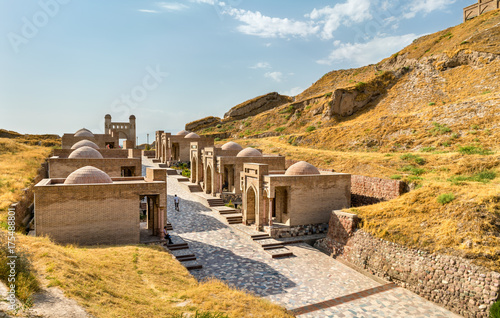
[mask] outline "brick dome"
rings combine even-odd
[[[292,165],[286,170],[285,175],[297,176],[298,175],[319,175],[320,173],[318,169],[314,166],[304,161],[300,161]]]
[[[184,136],[186,137],[183,138],[192,139],[196,139],[201,137],[197,134],[193,132],[192,132],[190,133]]]
[[[100,152],[93,148],[88,146],[83,146],[74,150],[68,157],[68,159],[84,158],[87,159],[103,159],[103,157]]]
[[[96,149],[100,149],[99,148],[94,142],[87,140],[83,140],[79,141],[72,146],[71,149],[76,149],[81,147],[86,146]]]
[[[94,138],[94,134],[89,130],[85,128],[83,128],[79,130],[73,135],[76,137],[83,137]]]
[[[71,173],[65,180],[64,184],[89,184],[104,183],[108,184],[113,182],[109,175],[97,168],[90,166],[85,166]]]
[[[248,147],[240,151],[237,155],[237,157],[262,157],[262,153],[258,150],[257,149]]]
[[[223,150],[235,150],[240,151],[244,148],[242,146],[237,143],[231,141],[226,143],[220,148]]]
[[[184,130],[182,130],[180,131],[175,135],[181,136],[182,135],[184,135],[184,136],[189,134],[191,132]]]

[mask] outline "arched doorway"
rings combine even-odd
[[[255,223],[256,215],[256,195],[255,190],[251,187],[247,189],[246,200],[246,218],[247,224],[250,224]]]
[[[205,182],[205,187],[206,191],[204,191],[208,194],[212,193],[212,168],[209,164],[207,167],[207,171],[206,176],[207,176]]]
[[[196,156],[192,156],[194,157],[191,160],[191,182],[194,183],[198,183],[198,165]]]

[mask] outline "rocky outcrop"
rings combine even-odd
[[[240,120],[248,117],[256,115],[263,112],[280,106],[293,101],[293,98],[286,96],[274,92],[266,95],[263,95],[247,101],[236,106],[230,109],[224,116],[224,121]]]
[[[209,116],[186,124],[185,126],[185,130],[188,131],[196,131],[205,128],[215,126],[220,123],[221,123],[221,119],[218,117]]]

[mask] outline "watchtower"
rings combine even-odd
[[[129,118],[129,122],[112,122],[111,115],[107,114],[105,117],[105,133],[114,136],[118,136],[119,139],[127,139],[124,143],[124,148],[127,149],[135,148],[136,144],[136,118],[133,114]]]

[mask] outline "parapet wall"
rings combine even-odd
[[[364,176],[356,175],[351,175],[351,206],[355,207],[360,206],[374,204],[383,201],[394,199],[406,192],[406,183],[396,180],[384,179]]]
[[[364,231],[355,229],[359,220],[356,215],[334,211],[330,220],[327,238],[317,241],[315,246],[337,258],[343,259],[359,268],[390,281],[413,292],[450,310],[466,317],[488,317],[489,307],[498,299],[500,291],[500,273],[475,265],[471,261],[458,257],[426,252],[409,248],[374,237]]]

